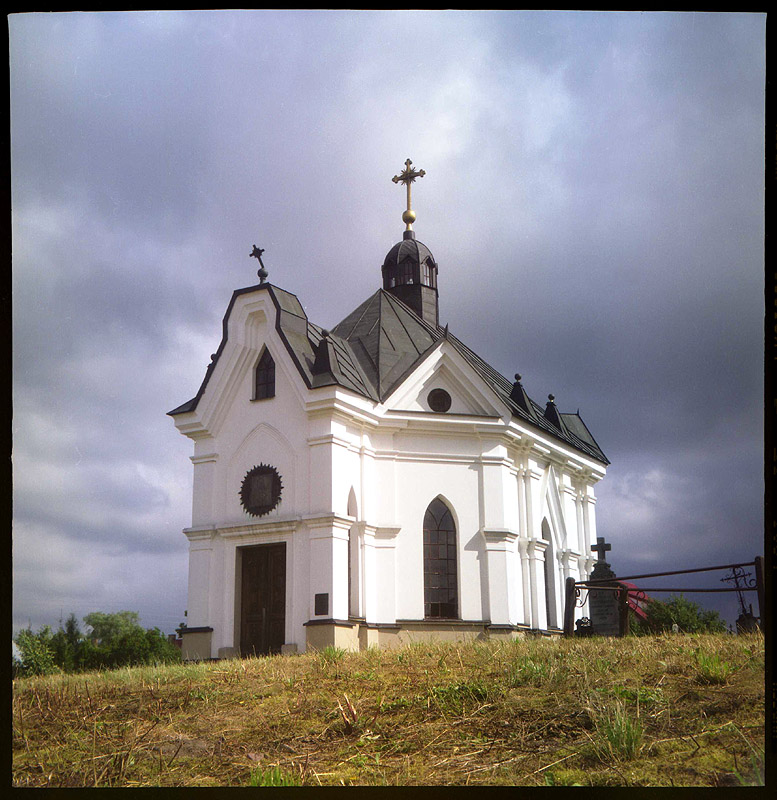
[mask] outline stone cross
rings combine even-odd
[[[597,544],[591,547],[591,550],[597,552],[598,556],[598,561],[605,561],[604,553],[611,550],[611,544],[605,543],[604,537],[597,537]]]
[[[395,183],[402,183],[406,186],[407,192],[407,210],[402,214],[402,218],[406,225],[406,230],[412,230],[412,223],[416,218],[415,212],[412,211],[411,204],[411,185],[416,178],[425,176],[425,170],[416,170],[412,168],[412,161],[408,158],[405,163],[405,168],[399,175],[395,175],[391,180]]]

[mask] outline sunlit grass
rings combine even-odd
[[[129,786],[418,785],[436,784],[704,786],[758,784],[763,778],[763,637],[669,636],[617,639],[550,639],[545,637],[463,643],[419,643],[397,650],[372,649],[356,654],[333,647],[303,655],[125,669],[108,672],[23,679],[14,681],[13,722],[14,782],[17,786]]]

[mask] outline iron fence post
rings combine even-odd
[[[575,583],[574,577],[567,577],[565,583],[565,596],[564,619],[563,636],[570,637],[574,635],[574,612],[576,600]]]
[[[627,636],[629,629],[628,602],[628,590],[626,587],[622,587],[619,592],[619,609],[620,613],[619,617],[620,627],[620,636]]]
[[[765,623],[764,616],[765,606],[764,587],[763,564],[763,557],[757,556],[754,561],[756,585],[759,608],[759,614],[761,629],[764,630]]]

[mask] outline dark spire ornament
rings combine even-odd
[[[260,284],[264,284],[266,279],[268,276],[268,272],[264,266],[261,256],[264,252],[264,249],[257,247],[254,243],[253,249],[249,256],[250,257],[256,257],[260,264],[260,268],[257,272],[257,274],[260,279]]]

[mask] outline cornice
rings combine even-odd
[[[182,533],[186,536],[190,543],[201,542],[207,542],[212,540],[216,534],[216,530],[215,526],[197,526],[199,527],[184,528]]]
[[[307,442],[308,446],[334,445],[359,452],[359,445],[356,444],[342,437],[330,433],[307,438]]]
[[[479,456],[475,455],[459,455],[447,453],[411,453],[392,450],[377,450],[374,457],[377,462],[381,460],[388,461],[426,463],[436,463],[441,464],[445,463],[474,465],[478,463]]]
[[[325,528],[337,528],[341,530],[349,530],[354,523],[354,518],[331,513],[320,514],[304,515],[300,518],[310,530]]]
[[[211,453],[207,454],[190,456],[190,460],[193,464],[197,464],[211,462],[216,462],[219,457],[219,453]]]
[[[217,531],[221,538],[226,540],[254,535],[287,534],[292,534],[297,530],[299,523],[298,519],[285,519],[269,520],[263,523],[246,523],[224,526],[220,526]]]
[[[497,545],[506,545],[511,544],[519,539],[519,532],[512,529],[502,528],[504,529],[492,528],[481,528],[479,532],[484,540],[487,548]]]

